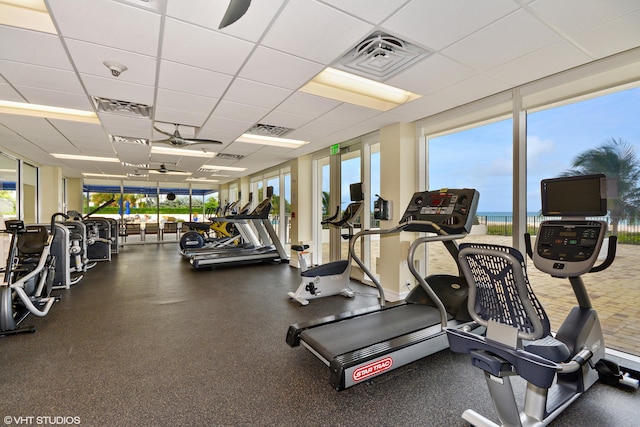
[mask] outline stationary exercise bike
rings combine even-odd
[[[350,253],[346,260],[339,260],[313,267],[309,267],[304,256],[305,251],[310,245],[292,245],[291,249],[297,252],[302,278],[300,285],[295,292],[288,292],[288,296],[303,305],[307,305],[311,299],[340,294],[351,299],[355,294],[349,287],[350,280],[351,262]],[[339,220],[340,210],[339,205],[334,215],[322,221],[321,224],[348,229],[348,234],[341,234],[342,238],[350,242],[353,236],[354,222],[363,210],[363,203],[362,183],[351,184],[351,202],[345,210]]]
[[[615,258],[616,236],[610,236],[607,257],[601,264],[594,266],[607,230],[606,221],[587,220],[586,216],[606,216],[606,198],[602,198],[604,175],[585,176],[542,180],[543,215],[563,216],[559,219],[541,222],[534,251],[527,236],[527,252],[532,257],[536,268],[557,278],[568,278],[578,302],[555,334],[551,335],[549,319],[529,284],[524,256],[516,249],[497,245],[468,243],[460,245],[459,262],[470,286],[468,305],[471,316],[481,325],[486,327],[486,337],[461,330],[447,330],[451,351],[470,354],[473,365],[483,370],[500,423],[495,423],[469,408],[462,414],[463,419],[476,426],[543,426],[549,423],[600,379],[604,383],[638,388],[638,381],[621,372],[616,364],[605,359],[605,344],[597,313],[592,307],[582,278],[582,274],[602,271],[611,265]],[[509,378],[517,375],[528,381],[523,408],[519,409]]]

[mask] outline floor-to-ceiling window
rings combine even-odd
[[[429,138],[428,143],[428,183],[427,188],[435,190],[443,188],[474,188],[480,192],[479,203],[471,234],[467,239],[479,242],[492,242],[496,240],[509,240],[512,220],[512,187],[513,183],[512,162],[512,119],[503,119]],[[442,273],[456,274],[457,269],[455,261],[439,242],[428,246],[427,266],[429,274]]]
[[[315,264],[321,264],[330,261],[329,250],[329,245],[330,239],[328,227],[319,225],[322,220],[334,214],[336,207],[332,207],[330,200],[331,199],[330,178],[331,169],[329,155],[315,160],[314,165],[315,174],[314,179],[314,203],[315,211],[313,217],[314,224],[313,225],[314,234],[312,253],[312,262]]]
[[[640,314],[640,306],[637,302],[640,291],[640,283],[635,272],[640,254],[640,110],[640,88],[632,88],[588,99],[531,112],[527,116],[527,202],[532,233],[541,219],[540,180],[547,178],[554,178],[564,174],[577,175],[601,173],[618,180],[618,196],[609,202],[608,219],[611,234],[618,235],[618,252],[613,265],[603,272],[583,275],[593,305],[599,313],[607,347],[640,355],[640,329],[637,324]],[[530,273],[537,293],[556,328],[576,302],[575,297],[568,282],[531,269]]]
[[[340,186],[340,213],[338,219],[341,218],[347,207],[351,202],[350,185],[362,182],[362,161],[361,156],[362,150],[357,146],[351,146],[341,152],[341,168],[340,175],[341,179]],[[352,221],[353,229],[346,227],[338,230],[339,234],[336,238],[340,238],[340,259],[347,259],[349,250],[349,240],[342,237],[359,232],[362,225],[362,215],[368,211],[364,207],[362,213]],[[362,244],[356,246],[357,255],[362,259]]]
[[[34,223],[38,222],[38,168],[28,163],[22,162],[22,172],[21,189],[22,193],[23,217],[25,223]]]
[[[5,229],[5,220],[18,218],[18,204],[16,188],[18,180],[18,161],[0,152],[0,229]],[[9,246],[10,234],[0,233],[0,256],[2,256],[2,260],[6,260]]]

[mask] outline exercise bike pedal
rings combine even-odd
[[[315,285],[316,282],[314,281],[315,282],[311,282],[305,286],[305,290],[309,292],[311,295],[318,296],[322,293],[321,292]]]
[[[635,389],[639,389],[640,381],[630,376],[630,374],[620,371],[618,364],[609,360],[601,359],[596,363],[595,367],[598,373],[600,381],[609,385],[618,386]]]

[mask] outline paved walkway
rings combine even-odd
[[[599,273],[587,274],[583,276],[593,306],[599,315],[607,347],[634,354],[640,356],[640,245],[618,245],[615,262],[606,270]],[[534,291],[550,317],[552,330],[557,330],[571,308],[576,305],[576,300],[568,280],[554,278],[535,269],[532,262],[528,262],[528,273]],[[441,245],[432,245],[429,255],[430,272],[447,271],[455,267],[451,258]],[[511,236],[471,235],[466,237],[464,241],[511,245]]]

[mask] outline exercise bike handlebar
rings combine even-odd
[[[340,206],[337,206],[336,211],[334,215],[323,220],[321,222],[322,225],[329,224],[337,218],[340,214]]]
[[[608,240],[608,247],[606,259],[602,263],[598,265],[593,267],[589,272],[599,272],[604,270],[608,268],[613,262],[615,258],[617,247],[617,236],[610,236]]]
[[[617,249],[617,236],[613,235],[608,238],[607,255],[604,261],[600,264],[592,267],[589,271],[589,273],[593,273],[602,271],[606,269],[611,266],[615,258]],[[524,234],[525,246],[526,252],[530,259],[533,259],[533,251],[531,241],[531,236],[528,232]]]

